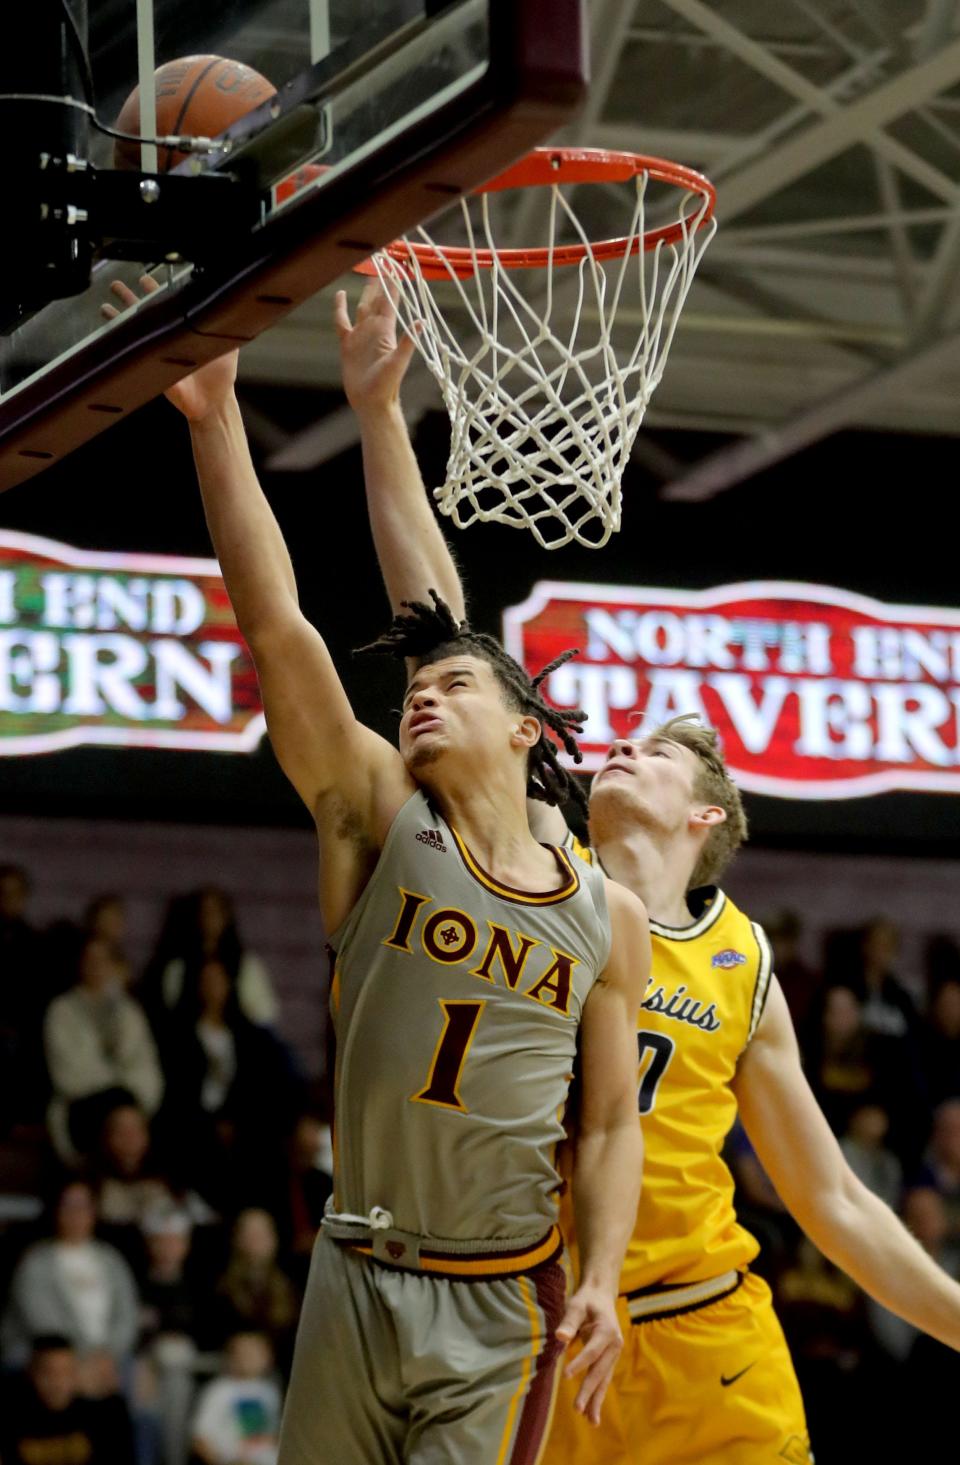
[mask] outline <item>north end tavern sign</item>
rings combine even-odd
[[[210,560],[84,551],[31,535],[0,531],[0,756],[47,752],[83,744],[100,744],[249,752],[263,736],[265,725],[254,667],[236,625],[217,562]]]
[[[679,713],[696,713],[719,730],[729,766],[740,786],[762,794],[805,799],[848,798],[896,789],[960,792],[960,610],[886,604],[838,589],[802,583],[756,581],[696,592],[539,582],[526,602],[504,612],[504,640],[511,653],[533,673],[569,645],[579,647],[580,657],[552,673],[546,688],[557,706],[581,706],[590,714],[582,744],[585,768],[597,768],[614,737],[635,736]]]

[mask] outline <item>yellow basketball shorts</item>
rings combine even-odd
[[[619,1299],[625,1346],[603,1405],[600,1427],[593,1427],[573,1406],[580,1380],[563,1380],[542,1465],[782,1465],[813,1465],[804,1408],[789,1352],[765,1282],[748,1273],[734,1292],[693,1310],[632,1322],[624,1298]]]

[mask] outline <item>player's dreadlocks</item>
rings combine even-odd
[[[378,640],[358,649],[358,654],[387,654],[399,659],[412,658],[424,665],[458,654],[470,654],[486,660],[511,704],[524,714],[534,717],[553,732],[568,755],[578,764],[583,757],[573,735],[581,733],[586,716],[582,709],[559,710],[545,703],[537,690],[548,675],[578,653],[566,650],[532,678],[491,635],[471,629],[467,622],[458,622],[446,602],[431,588],[432,605],[419,601],[400,602],[408,613],[396,615],[388,629]],[[586,813],[587,796],[576,778],[560,764],[556,743],[543,732],[529,753],[527,795],[554,805],[571,798]]]

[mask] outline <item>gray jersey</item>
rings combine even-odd
[[[467,1241],[518,1239],[546,1232],[557,1220],[555,1148],[563,1136],[563,1118],[583,1004],[609,956],[610,932],[602,873],[557,851],[562,887],[540,894],[513,890],[488,875],[419,790],[405,804],[393,822],[373,876],[356,906],[331,942],[336,958],[331,1004],[337,1040],[335,1083],[336,1147],[335,1210],[365,1215],[375,1207],[389,1208],[395,1228],[421,1237]]]

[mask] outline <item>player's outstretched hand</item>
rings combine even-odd
[[[599,1425],[601,1405],[623,1345],[623,1338],[616,1312],[616,1299],[605,1291],[596,1288],[580,1287],[570,1298],[563,1318],[556,1332],[557,1338],[567,1346],[577,1337],[583,1345],[580,1351],[564,1368],[564,1377],[569,1378],[584,1375],[574,1405],[595,1425]]]
[[[388,405],[398,398],[401,383],[414,349],[414,343],[405,332],[397,341],[397,318],[395,305],[378,280],[371,280],[365,287],[357,306],[355,320],[351,326],[345,291],[335,293],[334,324],[339,338],[343,386],[349,403],[358,413]]]
[[[168,389],[164,395],[191,422],[198,422],[232,395],[236,378],[239,351],[235,348],[205,364]],[[139,296],[122,281],[113,281],[111,290],[119,305],[105,304],[100,309],[106,319],[113,319],[125,309],[138,303]],[[154,293],[162,287],[152,276],[145,273],[138,282],[145,296]]]

